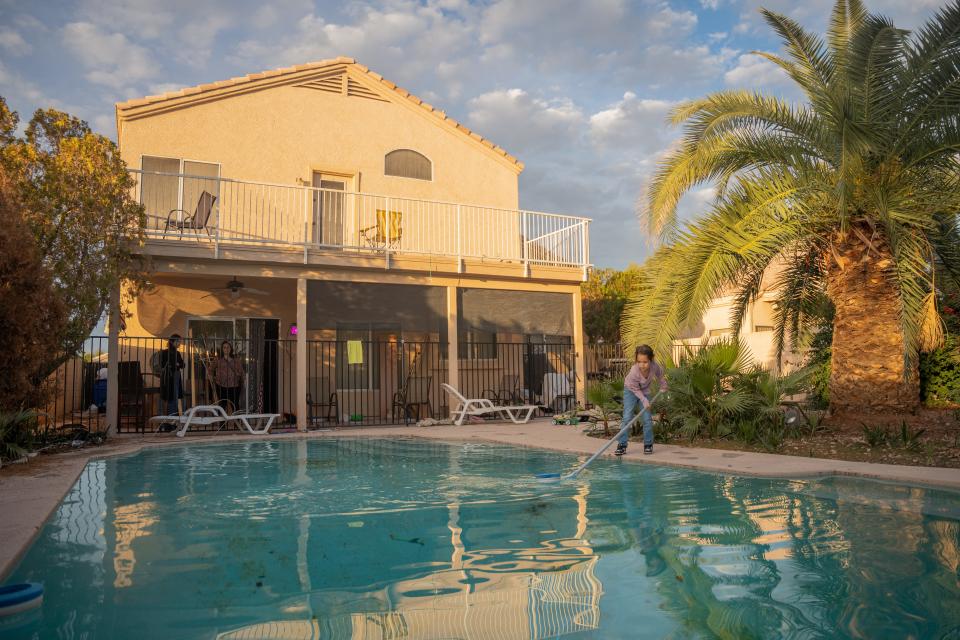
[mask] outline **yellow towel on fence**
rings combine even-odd
[[[363,364],[363,343],[359,340],[347,340],[347,360],[349,365]]]

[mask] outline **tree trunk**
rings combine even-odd
[[[899,292],[893,269],[893,259],[888,247],[882,239],[874,237],[869,247],[856,233],[849,232],[835,240],[834,251],[827,255],[827,294],[835,305],[830,386],[830,409],[836,415],[907,413],[915,411],[919,403],[919,378],[915,357],[910,371],[906,370],[904,339],[900,318]],[[868,239],[872,232],[868,228],[859,227]]]

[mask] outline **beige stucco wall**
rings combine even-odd
[[[467,136],[449,129],[419,106],[332,94],[301,87],[279,86],[122,122],[119,139],[122,156],[131,168],[139,168],[141,155],[154,155],[222,163],[222,177],[296,185],[298,179],[309,181],[314,170],[359,174],[358,188],[365,192],[435,200],[444,200],[514,209],[518,204],[517,170],[495,152],[475,143]],[[432,159],[433,181],[384,176],[384,155],[393,149],[413,149]]]
[[[118,136],[122,156],[130,167],[140,169],[143,155],[219,163],[221,178],[291,185],[310,184],[314,171],[347,176],[347,189],[394,199],[347,196],[344,202],[342,237],[324,239],[334,245],[365,246],[360,230],[376,224],[376,210],[402,211],[403,249],[426,253],[451,253],[457,222],[456,207],[405,202],[401,198],[449,202],[508,210],[518,208],[518,166],[497,152],[452,128],[432,113],[370,80],[361,73],[347,70],[350,78],[379,93],[383,100],[337,94],[289,85],[236,94],[204,102],[193,102],[171,110],[129,114],[121,109]],[[267,239],[300,244],[314,232],[304,230],[305,213],[309,217],[312,196],[304,190],[220,184],[219,226],[225,237]],[[490,238],[485,245],[463,247],[485,257],[515,257],[519,250],[519,217],[515,212],[463,207],[460,224],[464,243],[476,243],[478,238]],[[394,149],[413,149],[431,160],[433,177],[430,181],[390,176],[384,174],[384,156]],[[182,207],[191,213],[196,204],[194,193]],[[163,217],[168,212],[157,210],[147,213]],[[213,187],[205,184],[194,192]]]

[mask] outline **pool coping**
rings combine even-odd
[[[103,446],[34,459],[26,465],[8,465],[0,469],[0,541],[0,582],[6,578],[32,543],[44,524],[72,487],[89,461],[134,454],[155,447],[215,444],[262,439],[278,440],[341,437],[396,437],[459,442],[467,441],[495,443],[584,455],[594,453],[603,441],[584,435],[578,427],[556,426],[545,418],[522,425],[497,422],[465,425],[359,427],[348,427],[305,433],[280,433],[261,436],[241,434],[193,435],[182,439],[168,435],[120,434]],[[640,446],[635,442],[623,459],[631,462],[663,465],[706,472],[743,476],[797,479],[828,476],[845,476],[960,491],[960,469],[894,465],[657,444],[654,455],[644,456]],[[543,472],[563,471],[559,468]]]

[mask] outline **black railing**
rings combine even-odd
[[[448,380],[445,356],[447,346],[439,342],[350,340],[342,341],[307,340],[307,395],[308,427],[375,424],[401,424],[428,418],[440,419],[446,415],[446,399],[441,384]]]
[[[179,372],[182,396],[171,405],[161,391],[163,363],[169,359],[162,354],[167,347],[167,339],[148,337],[124,337],[119,340],[118,379],[118,432],[142,432],[157,427],[149,424],[149,417],[169,414],[172,408],[183,413],[193,406],[219,404],[229,412],[281,413],[281,423],[295,419],[295,340],[230,339],[239,366],[232,380],[215,375],[222,339],[184,340],[178,351],[183,367]],[[62,365],[50,378],[50,401],[41,410],[47,417],[48,429],[61,429],[71,426],[80,426],[91,431],[104,429],[107,395],[107,367],[108,337],[98,336],[87,339],[82,351]],[[191,430],[205,430],[203,426],[191,426]],[[219,424],[206,429],[219,430]]]
[[[582,387],[582,381],[577,379],[574,347],[570,344],[524,343],[466,343],[458,346],[460,391],[467,398],[487,397],[498,404],[534,404],[542,407],[548,412],[566,411],[575,407],[578,387]]]
[[[230,388],[216,371],[222,338],[184,339],[178,351],[184,365],[180,373],[182,396],[172,408],[160,391],[167,339],[150,337],[124,337],[119,340],[118,433],[143,433],[157,428],[149,418],[169,414],[173,408],[183,413],[193,406],[219,404],[229,412],[280,413],[280,424],[295,424],[297,408],[297,373],[296,340],[230,339],[240,370],[239,385]],[[440,385],[449,380],[447,343],[398,340],[308,340],[306,370],[307,426],[312,429],[333,426],[410,423],[426,418],[442,419],[449,416],[451,399]],[[583,383],[576,374],[576,354],[572,344],[517,343],[460,343],[458,390],[467,398],[486,397],[499,404],[536,404],[547,414],[572,409]],[[87,340],[82,351],[62,365],[49,379],[49,402],[39,410],[48,416],[45,429],[81,428],[91,431],[106,429],[108,337],[98,335]],[[191,427],[191,431],[218,430],[220,425]],[[588,367],[588,378],[598,374]],[[619,357],[601,358],[619,363]]]

